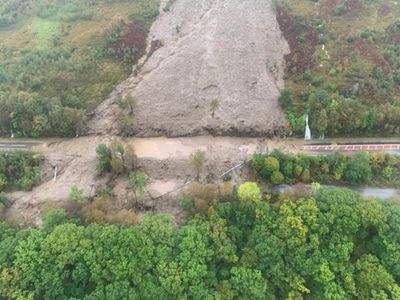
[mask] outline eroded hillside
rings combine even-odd
[[[283,132],[287,126],[286,117],[278,103],[279,90],[283,87],[283,57],[289,50],[276,21],[275,13],[271,1],[259,0],[247,1],[177,0],[166,8],[152,27],[150,34],[149,53],[147,58],[131,77],[119,87],[114,95],[99,107],[95,118],[89,123],[90,133],[121,133],[140,136],[182,136],[207,134],[226,135],[269,136]],[[119,97],[133,96],[134,101],[129,101],[134,105],[122,105]]]

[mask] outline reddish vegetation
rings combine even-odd
[[[297,27],[292,17],[282,8],[278,6],[277,20],[281,30],[290,47],[291,52],[287,55],[285,57],[287,73],[291,74],[302,73],[306,70],[313,68],[313,62],[312,57],[316,49],[318,42],[318,34],[315,29],[308,26],[298,25]],[[300,36],[304,34],[305,42],[300,42]]]
[[[370,60],[377,66],[379,66],[384,70],[385,74],[389,74],[390,68],[386,61],[382,58],[380,54],[379,49],[377,46],[372,44],[365,40],[358,40],[356,43],[356,47],[360,53],[362,55]]]
[[[124,32],[125,32],[123,36],[121,36],[120,40],[110,45],[111,48],[116,49],[130,48],[143,49],[146,45],[146,41],[147,31],[143,23],[137,21],[130,24],[123,24],[124,28]]]
[[[333,11],[335,7],[339,2],[339,0],[322,0],[321,4],[322,10],[322,14],[325,18],[329,17],[333,15]]]
[[[359,10],[361,10],[363,8],[363,4],[362,0],[347,0],[346,6],[346,10],[349,11],[353,12]]]

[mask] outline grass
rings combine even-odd
[[[35,17],[29,27],[30,32],[34,35],[34,42],[36,48],[47,48],[52,46],[51,42],[53,37],[59,33],[60,22],[52,21],[36,17]]]

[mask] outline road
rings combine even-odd
[[[47,147],[50,141],[27,139],[0,139],[0,151],[3,150],[7,151],[12,150],[36,150],[36,148],[41,147]]]
[[[387,144],[363,144],[341,145],[305,145],[301,147],[302,150],[311,151],[361,151],[359,150],[368,151],[399,151],[400,149],[400,144],[389,143]]]

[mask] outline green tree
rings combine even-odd
[[[247,182],[245,183],[240,185],[238,191],[238,196],[240,201],[248,202],[252,202],[256,203],[261,201],[261,192],[259,188],[256,183],[252,182]]]
[[[357,152],[354,156],[347,164],[346,169],[344,175],[346,180],[352,183],[369,183],[372,179],[372,171],[370,163],[370,160],[368,156],[365,152]]]
[[[320,135],[320,139],[324,139],[326,130],[328,126],[328,119],[327,114],[325,109],[320,109],[315,115],[313,119],[312,126]]]

